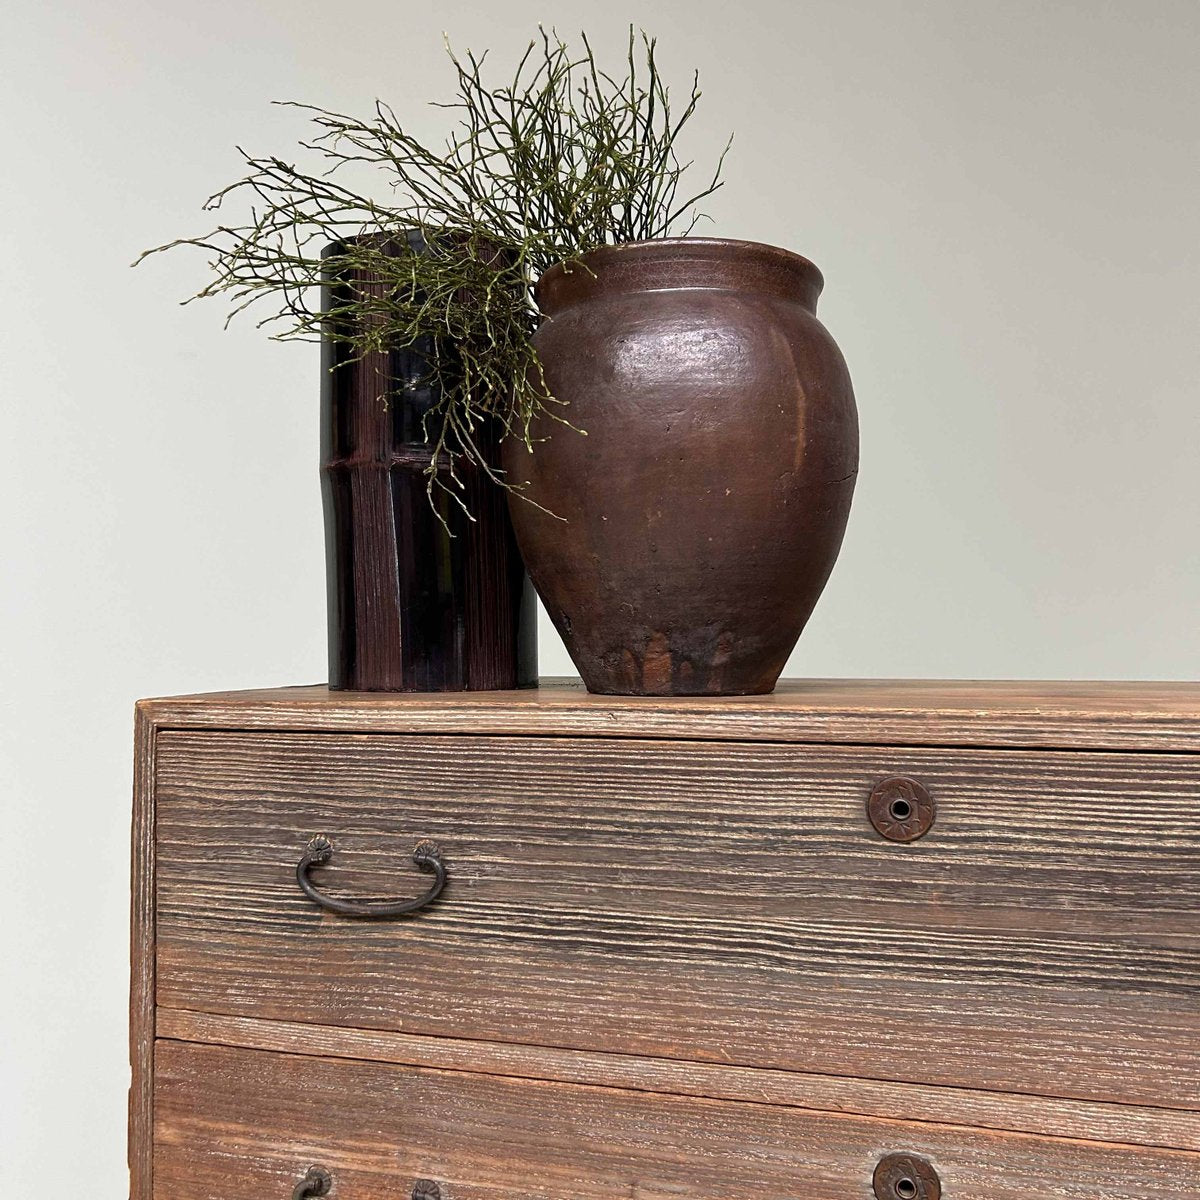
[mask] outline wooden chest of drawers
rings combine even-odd
[[[143,702],[138,719],[132,1020],[131,1163],[133,1200],[262,1200],[328,1194],[340,1200],[871,1200],[1116,1200],[1200,1196],[1200,685],[805,682],[785,683],[774,696],[726,700],[615,700],[557,682],[532,692],[403,697],[293,689]],[[370,920],[330,909],[384,898],[417,898],[444,878],[440,895],[412,913]]]

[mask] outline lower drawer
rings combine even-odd
[[[332,1200],[578,1200],[871,1200],[876,1164],[891,1152],[922,1156],[935,1167],[945,1200],[1175,1200],[1200,1194],[1200,1154],[1001,1133],[945,1124],[891,1121],[767,1104],[709,1100],[626,1090],[162,1041],[156,1050],[154,1197],[159,1200],[288,1200],[311,1166],[321,1166],[332,1178]],[[933,1200],[937,1193],[922,1180],[899,1176],[884,1200]]]

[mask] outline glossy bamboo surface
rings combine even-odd
[[[421,346],[355,357],[347,344],[328,338],[323,346],[321,471],[326,533],[330,686],[335,689],[416,692],[507,689],[536,681],[536,613],[534,596],[515,542],[504,493],[471,463],[454,464],[463,485],[460,499],[451,494],[450,459],[438,460],[431,507],[426,474],[432,454],[422,420],[440,396]],[[345,290],[378,287],[372,280],[356,272],[329,282],[325,310],[335,309]]]

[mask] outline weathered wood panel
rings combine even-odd
[[[540,688],[523,691],[403,696],[330,691],[322,686],[208,694],[142,702],[146,712],[162,727],[543,735],[890,744],[981,745],[985,746],[1200,751],[1200,683],[974,681],[782,680],[772,695],[728,698],[637,698],[588,695],[577,680],[547,679]]]
[[[629,1089],[716,1099],[757,1102],[907,1121],[930,1122],[1101,1141],[1200,1151],[1200,1116],[1192,1112],[1153,1107],[1079,1101],[952,1087],[930,1087],[905,1083],[630,1056],[315,1025],[159,1009],[157,1027],[159,1037],[237,1047]]]
[[[1200,1192],[1200,1156],[1171,1151],[872,1119],[759,1104],[742,1104],[555,1083],[163,1042],[156,1057],[156,1200],[257,1200],[288,1196],[310,1166],[318,1163],[332,1174],[337,1200],[399,1200],[410,1195],[418,1178],[438,1183],[443,1200],[609,1200],[616,1195],[649,1200],[867,1200],[877,1159],[893,1150],[920,1154],[936,1165],[947,1200],[1177,1200]]]
[[[1184,756],[484,738],[161,732],[158,741],[158,1003],[170,1007],[248,1016],[1129,1103],[1200,1109],[1200,831],[1193,818],[1200,759]],[[405,865],[418,838],[433,837],[444,849],[451,881],[437,906],[410,919],[368,924],[320,913],[296,888],[293,867],[313,832],[329,833],[339,848],[321,883],[342,895],[417,894],[427,879]],[[940,805],[935,829],[909,846],[883,841],[865,819],[864,799],[877,778],[912,774],[930,786]]]

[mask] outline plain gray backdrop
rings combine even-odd
[[[815,259],[828,280],[819,313],[844,350],[856,386],[863,432],[861,477],[841,562],[789,666],[790,675],[1195,678],[1200,669],[1198,330],[1200,326],[1200,5],[1177,0],[658,0],[641,3],[317,3],[313,0],[101,0],[8,4],[0,51],[3,287],[0,291],[0,611],[3,621],[0,793],[3,809],[0,1149],[6,1190],[14,1196],[124,1196],[128,839],[132,703],[138,695],[319,681],[325,677],[323,559],[317,474],[317,359],[311,348],[271,344],[247,322],[223,333],[218,307],[175,305],[205,282],[203,256],[180,253],[128,270],[139,249],[207,227],[200,201],[239,172],[233,145],[286,155],[303,129],[297,115],[268,101],[295,98],[358,113],[382,96],[421,133],[435,136],[445,119],[424,103],[450,94],[441,33],[510,64],[543,19],[572,34],[585,25],[602,51],[619,51],[629,21],[660,36],[664,67],[680,80],[696,65],[705,91],[695,148],[707,154],[735,130],[725,189],[709,205],[715,234],[779,243]],[[543,621],[542,672],[567,673],[570,663]]]

